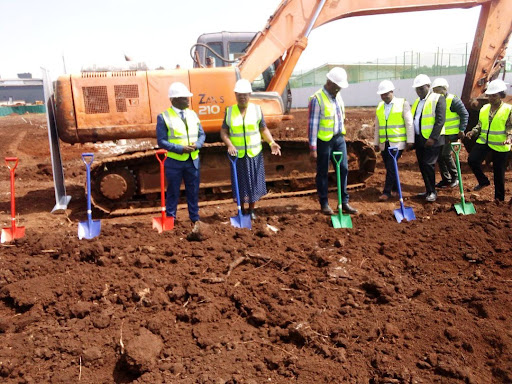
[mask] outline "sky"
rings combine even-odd
[[[189,0],[182,1],[170,0],[90,0],[83,2],[68,0],[0,0],[0,78],[15,78],[17,73],[31,72],[35,78],[41,76],[41,67],[47,68],[53,78],[65,73],[78,73],[83,66],[95,64],[115,64],[121,62],[126,54],[136,61],[146,62],[150,69],[161,66],[170,69],[179,64],[183,68],[192,68],[190,49],[201,33],[225,31],[241,32],[258,31],[264,28],[268,19],[278,7],[280,0]],[[434,52],[439,48],[462,47],[472,42],[479,14],[479,7],[468,9],[417,12],[349,18],[332,22],[313,30],[310,35],[308,46],[297,63],[296,70],[308,70],[326,63],[351,63],[368,61],[383,57],[401,56],[404,51]]]

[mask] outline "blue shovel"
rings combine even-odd
[[[396,219],[398,223],[401,223],[405,218],[408,222],[416,219],[415,215],[413,211],[412,207],[405,207],[403,201],[398,169],[397,160],[398,155],[399,151],[397,147],[388,147],[389,153],[393,159],[394,166],[396,175],[396,179],[399,196],[400,202],[400,208],[394,210],[394,214]]]
[[[87,221],[79,222],[78,227],[78,238],[81,239],[85,238],[87,239],[91,239],[98,236],[100,234],[101,226],[100,220],[92,220],[91,197],[90,167],[93,161],[94,157],[94,153],[82,153],[82,160],[86,166],[87,184]]]
[[[238,181],[237,170],[236,166],[237,156],[230,156],[228,153],[228,159],[229,157],[232,167],[233,176],[234,182],[234,187],[236,195],[237,203],[238,214],[235,216],[230,218],[231,225],[237,228],[246,228],[251,229],[252,227],[250,215],[243,215],[241,209]]]

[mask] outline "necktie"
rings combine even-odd
[[[182,120],[186,119],[185,118],[184,115],[184,111],[180,111],[180,115]]]

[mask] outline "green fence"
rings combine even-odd
[[[349,64],[327,64],[311,70],[294,72],[290,80],[291,88],[299,88],[313,86],[322,86],[325,82],[325,76],[332,67],[341,65],[347,72],[349,83],[355,83],[388,79],[392,80],[413,78],[422,73],[432,77],[462,74],[466,73],[471,47],[468,43],[452,48],[449,52],[439,47],[436,52],[431,53],[408,51],[399,56]],[[507,72],[512,70],[512,56],[507,56],[505,60]]]
[[[45,113],[46,111],[45,106],[43,105],[26,105],[24,106],[0,106],[0,116],[7,116],[13,114],[20,114],[33,113]]]

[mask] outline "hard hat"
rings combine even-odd
[[[383,80],[379,85],[378,87],[377,94],[381,95],[389,92],[394,90],[395,88],[393,83],[389,80]]]
[[[415,88],[420,87],[424,85],[430,85],[431,83],[430,79],[427,75],[423,74],[418,74],[414,80],[413,85],[412,87]]]
[[[180,82],[175,82],[170,85],[168,92],[168,97],[171,98],[186,97],[190,97],[194,95],[188,90],[188,89],[185,84],[184,84]]]
[[[248,80],[244,79],[239,79],[236,83],[235,85],[234,92],[239,93],[252,93],[252,88],[251,84]]]
[[[326,77],[341,88],[347,88],[348,86],[347,78],[347,74],[345,70],[343,68],[339,67],[334,67],[327,73]]]
[[[487,91],[486,89],[485,94],[489,95],[496,94],[500,92],[508,90],[507,89],[507,82],[506,84],[503,80],[497,79],[492,81],[488,84]]]
[[[443,87],[447,90],[449,86],[449,85],[446,79],[442,78],[437,78],[433,81],[432,86],[432,88],[439,87]]]

